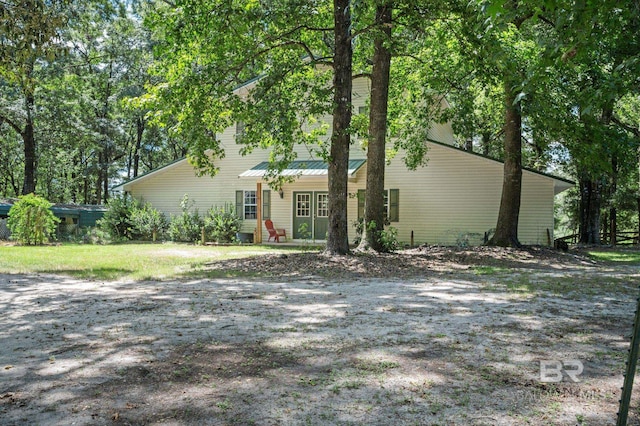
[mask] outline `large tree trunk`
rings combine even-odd
[[[347,214],[347,192],[350,137],[349,129],[351,121],[352,77],[352,57],[350,0],[334,0],[335,45],[334,60],[334,99],[333,122],[330,156],[328,171],[328,208],[329,212],[327,245],[326,250],[329,254],[345,254],[349,253]]]
[[[103,165],[106,161],[104,152],[100,151],[98,154],[98,162],[96,166],[96,177],[95,196],[95,200],[92,200],[91,204],[100,204],[102,200],[103,194],[102,192],[103,188]]]
[[[465,150],[469,152],[473,152],[474,148],[473,147],[473,138],[469,137],[466,141],[465,139],[464,148]]]
[[[136,117],[136,142],[134,154],[133,165],[133,176],[134,178],[138,176],[139,172],[140,153],[145,125],[144,119],[141,117]]]
[[[516,247],[520,246],[518,238],[518,225],[521,200],[522,168],[521,112],[519,104],[515,104],[515,95],[508,78],[505,82],[505,117],[504,164],[503,183],[501,200],[495,234],[487,244],[491,245],[509,247]]]
[[[369,247],[377,251],[385,251],[384,247],[380,240],[380,236],[384,228],[384,188],[388,98],[391,60],[391,53],[384,45],[391,38],[392,4],[377,5],[376,14],[376,23],[380,28],[380,34],[375,38],[370,101],[370,112],[369,137],[367,155],[367,164],[366,187],[363,237],[359,248],[364,249]]]
[[[583,169],[579,174],[580,200],[579,225],[579,244],[598,245],[602,243],[601,238],[601,215],[605,178],[604,172],[599,172],[589,169]],[[613,116],[613,102],[611,100],[603,106],[599,124],[604,128],[610,124]],[[618,164],[612,163],[614,170],[614,175]],[[615,184],[614,182],[611,195],[615,192]],[[613,216],[618,213],[613,211]],[[590,140],[589,143],[596,143]],[[605,222],[605,226],[610,225]]]
[[[617,243],[617,209],[614,203],[615,201],[615,196],[617,189],[617,183],[618,165],[617,156],[615,153],[612,157],[612,178],[610,191],[611,195],[610,201],[611,205],[609,213],[610,225],[610,244],[616,247]]]
[[[638,235],[638,239],[635,243],[640,244],[640,197],[639,197],[636,199],[637,203],[637,207],[638,225],[638,230],[637,228]]]
[[[35,183],[36,153],[36,144],[34,132],[33,114],[35,102],[33,94],[26,94],[25,99],[26,121],[24,130],[22,134],[24,146],[24,178],[22,190],[23,195],[34,193],[36,188]]]
[[[482,154],[486,156],[488,156],[490,151],[490,143],[491,137],[490,133],[486,132],[482,132]]]
[[[585,176],[579,179],[580,197],[579,228],[579,244],[601,244],[600,236],[601,202],[602,198],[601,193],[601,183]]]
[[[102,201],[98,200],[97,204],[106,204],[109,198],[109,166],[107,162],[104,166],[103,173],[103,199]]]

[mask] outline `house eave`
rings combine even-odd
[[[115,186],[111,187],[111,191],[128,191],[131,185],[145,180],[161,172],[163,172],[179,165],[184,161],[187,161],[186,157],[183,157],[165,165],[152,170]]]
[[[554,194],[556,195],[575,186],[576,183],[570,180],[550,174],[542,172],[532,169],[523,167],[523,172],[529,173],[547,178],[553,180],[554,186]],[[504,161],[496,159],[486,155],[470,151],[438,141],[427,138],[427,142],[430,143],[470,155],[482,158],[489,161],[496,162],[500,164],[504,164]]]

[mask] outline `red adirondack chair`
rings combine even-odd
[[[273,224],[273,222],[269,219],[268,218],[265,222],[266,229],[268,230],[269,234],[268,241],[270,241],[272,237],[273,238],[275,242],[280,242],[280,237],[284,237],[286,241],[286,233],[285,229],[276,229]]]

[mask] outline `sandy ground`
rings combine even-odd
[[[49,275],[0,275],[0,425],[84,425],[142,424],[157,425],[271,425],[326,424],[391,425],[614,425],[637,294],[639,269],[630,267],[615,268],[588,266],[571,268],[507,269],[482,275],[468,270],[430,272],[410,278],[321,278],[317,277],[229,279],[153,282],[96,282]],[[585,368],[576,384],[565,374],[561,383],[541,382],[540,361],[580,361]],[[636,389],[629,424],[639,424],[638,398]]]

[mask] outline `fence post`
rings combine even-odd
[[[624,377],[624,382],[622,390],[616,426],[626,426],[627,424],[628,413],[632,391],[639,350],[640,340],[640,296],[637,300],[637,303],[629,352],[628,359],[626,363],[626,371]]]

